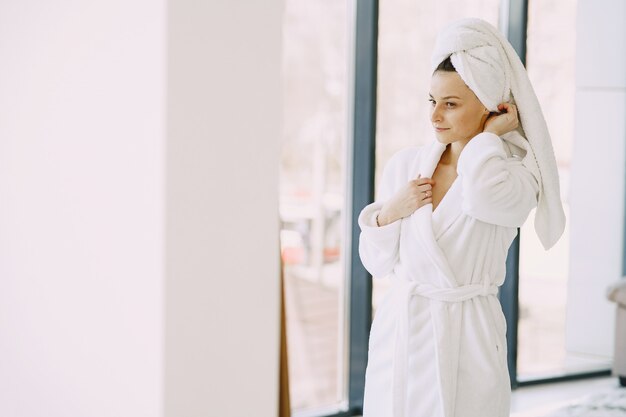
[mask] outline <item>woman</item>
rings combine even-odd
[[[429,100],[431,104],[430,117],[436,139],[429,145],[404,149],[393,155],[384,169],[377,200],[362,210],[358,220],[361,230],[359,250],[363,264],[374,277],[391,276],[392,286],[381,302],[371,327],[363,417],[501,417],[509,415],[510,388],[507,364],[506,323],[497,295],[498,287],[504,283],[506,257],[511,243],[532,209],[537,206],[535,228],[546,250],[562,235],[565,220],[560,200],[556,165],[545,121],[523,66],[512,47],[492,25],[480,19],[462,19],[449,24],[439,35],[435,47]]]

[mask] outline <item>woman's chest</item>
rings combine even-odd
[[[450,189],[457,177],[456,168],[450,165],[439,164],[433,174],[432,178],[435,182],[432,188],[432,197],[433,211],[437,208]]]

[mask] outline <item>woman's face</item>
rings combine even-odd
[[[466,85],[457,72],[436,71],[431,78],[430,97],[430,117],[437,140],[446,144],[458,141],[468,141],[482,131],[489,113],[471,89]],[[437,132],[437,127],[446,129]]]

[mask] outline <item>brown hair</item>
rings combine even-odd
[[[450,56],[447,57],[447,58],[440,63],[437,67],[434,72],[438,71],[455,72],[456,72],[456,70],[453,65],[451,61]]]

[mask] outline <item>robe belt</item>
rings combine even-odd
[[[408,367],[408,358],[410,303],[412,296],[419,295],[437,301],[455,303],[465,301],[478,296],[497,295],[499,286],[490,283],[485,279],[484,284],[473,284],[447,288],[437,287],[431,284],[409,281],[396,276],[403,287],[403,291],[400,309],[399,319],[396,330],[395,352],[393,374],[392,400],[393,404],[393,417],[405,417],[406,398]],[[440,338],[437,329],[437,325],[433,322],[434,335],[437,343]],[[444,383],[441,379],[441,375],[439,375],[439,382],[442,392]],[[446,416],[446,406],[441,411]],[[436,345],[436,352],[439,353]],[[442,398],[442,402],[447,399]]]

